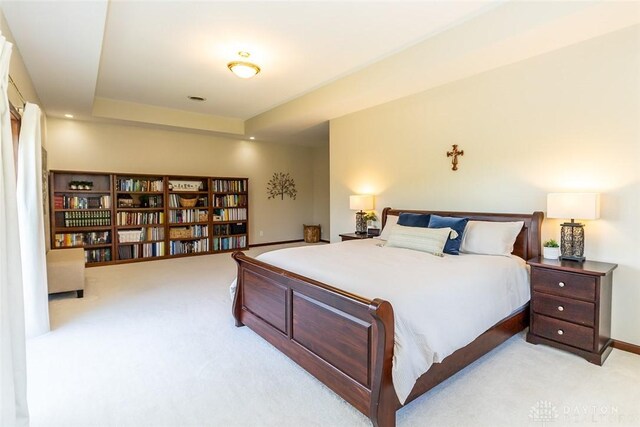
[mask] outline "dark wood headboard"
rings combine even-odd
[[[524,225],[518,236],[514,245],[514,249],[512,253],[526,260],[539,256],[541,253],[541,227],[544,215],[542,212],[534,212],[530,214],[483,213],[465,212],[449,212],[437,211],[415,210],[395,209],[388,207],[383,209],[382,218],[382,226],[386,225],[387,215],[393,215],[398,216],[402,213],[433,214],[441,216],[462,217],[477,221],[509,222],[516,221],[523,221]]]

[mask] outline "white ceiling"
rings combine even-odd
[[[401,96],[472,74],[632,24],[628,10],[617,6],[615,17],[607,12],[621,2],[567,2],[481,1],[381,2],[359,1],[342,2],[148,1],[2,1],[1,6],[46,113],[54,117],[69,113],[85,119],[105,118],[243,135],[246,124],[258,136],[261,124],[278,115],[277,130],[269,138],[282,138],[309,128],[323,130],[315,133],[326,139],[326,127],[315,126],[325,120]],[[233,76],[225,66],[241,50],[252,52],[251,60],[261,66],[262,72],[250,81]],[[330,88],[348,82],[348,90],[333,91],[331,96],[321,96]],[[300,100],[313,98],[314,111],[305,111]],[[188,94],[208,98],[203,104],[189,101]],[[398,76],[413,76],[400,81],[388,75],[395,69]],[[294,129],[288,122],[305,123]],[[386,66],[394,57],[398,65]],[[314,133],[301,132],[307,140]],[[414,66],[413,73],[404,72]]]

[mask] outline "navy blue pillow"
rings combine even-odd
[[[462,240],[464,230],[468,222],[468,218],[444,217],[436,215],[431,215],[428,228],[444,228],[449,227],[458,233],[458,237],[454,239],[449,237],[442,252],[453,255],[458,255]]]
[[[415,227],[419,227],[428,228],[430,221],[430,215],[428,214],[401,213],[398,220],[397,224],[404,226]]]

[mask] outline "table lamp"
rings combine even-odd
[[[547,217],[551,218],[566,219],[570,218],[572,221],[561,224],[561,251],[560,260],[570,260],[582,262],[585,260],[584,253],[584,224],[575,222],[575,219],[591,220],[600,218],[600,195],[597,193],[551,193],[547,195]]]
[[[356,214],[356,234],[367,234],[367,222],[364,218],[364,211],[373,209],[373,195],[350,195],[350,209],[358,211]]]

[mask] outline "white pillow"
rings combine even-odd
[[[456,238],[458,233],[449,228],[441,228],[409,227],[396,224],[391,228],[388,240],[384,246],[404,248],[416,250],[443,257],[443,250],[449,236]]]
[[[396,225],[399,219],[399,216],[393,215],[388,215],[387,218],[385,225],[383,229],[378,237],[375,238],[383,240],[388,240],[390,232],[394,225]]]
[[[461,245],[460,251],[465,253],[509,256],[513,250],[514,243],[518,235],[524,224],[524,221],[508,222],[469,221],[465,229]]]

